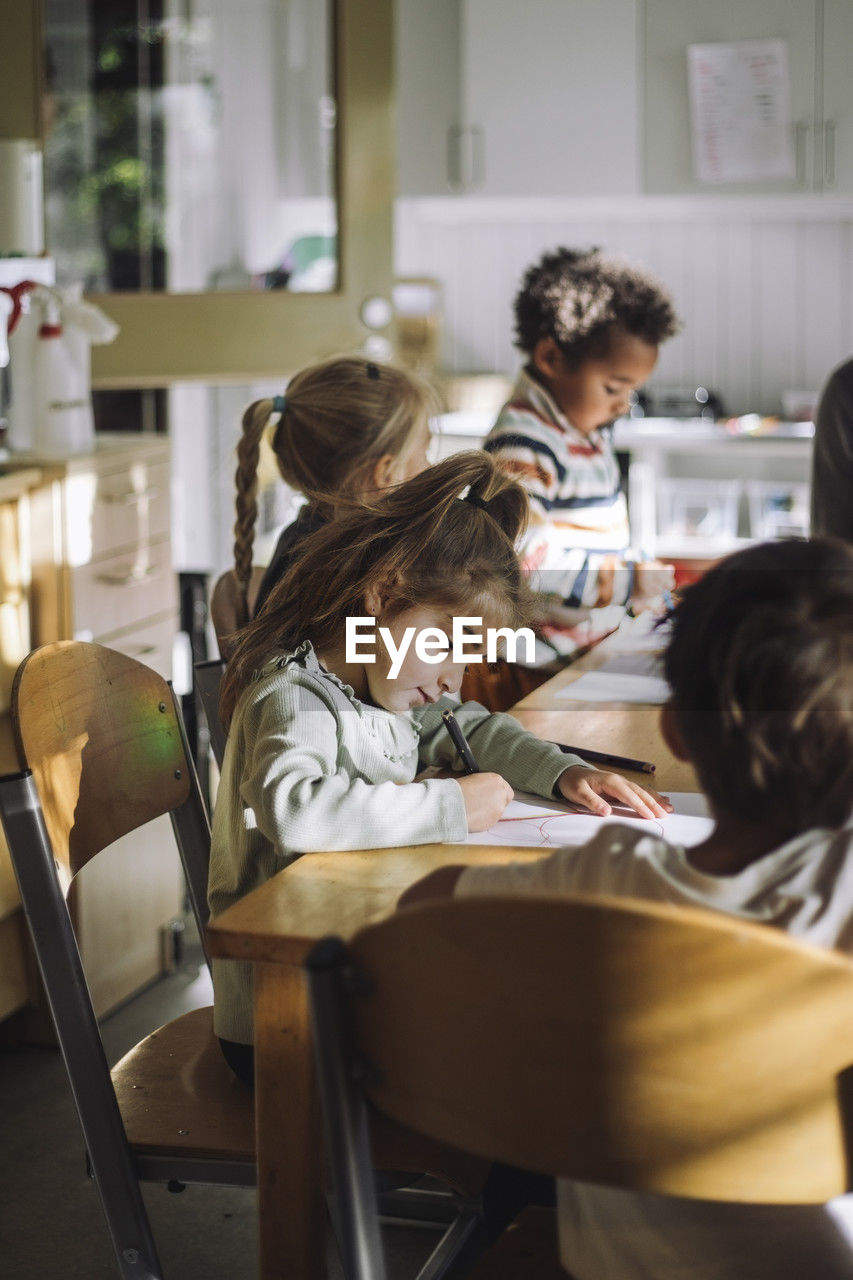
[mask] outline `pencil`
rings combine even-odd
[[[555,743],[563,752],[576,754],[590,763],[601,764],[616,768],[621,768],[651,774],[655,772],[656,767],[653,763],[613,754],[598,752],[592,750],[571,746],[561,743]]]
[[[479,767],[467,741],[452,711],[448,709],[442,712],[442,718],[450,736],[463,764],[466,773],[470,775],[479,772]]]

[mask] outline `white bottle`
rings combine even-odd
[[[39,290],[38,300],[44,310],[35,349],[34,445],[36,452],[51,455],[63,455],[89,451],[94,445],[94,426],[86,371],[81,368],[61,323],[58,299],[50,290]]]

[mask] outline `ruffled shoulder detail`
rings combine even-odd
[[[356,696],[352,686],[346,683],[335,674],[322,666],[311,642],[306,640],[291,651],[274,653],[267,660],[261,668],[253,673],[253,680],[258,681],[288,667],[298,667],[317,679],[331,684],[341,691],[356,709],[362,710],[363,705]]]

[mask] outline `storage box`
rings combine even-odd
[[[658,479],[656,486],[657,506],[657,537],[694,536],[709,539],[733,539],[737,536],[741,480],[708,480],[670,477]]]
[[[747,488],[751,537],[759,539],[808,536],[810,523],[808,484],[782,481],[748,481]]]

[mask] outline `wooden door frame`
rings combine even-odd
[[[242,383],[285,376],[312,360],[359,347],[369,332],[360,318],[360,308],[367,297],[391,298],[394,174],[393,0],[332,0],[335,23],[335,78],[338,113],[337,182],[339,230],[339,285],[333,293],[244,292],[200,293],[104,293],[90,298],[121,326],[115,342],[92,348],[92,384],[99,388],[136,388],[166,386],[177,382]],[[42,136],[41,100],[43,69],[41,56],[42,0],[0,0],[0,23],[15,39],[14,57],[0,58],[0,73],[6,60],[16,68],[9,82],[17,97],[15,107],[0,74],[0,137]]]

